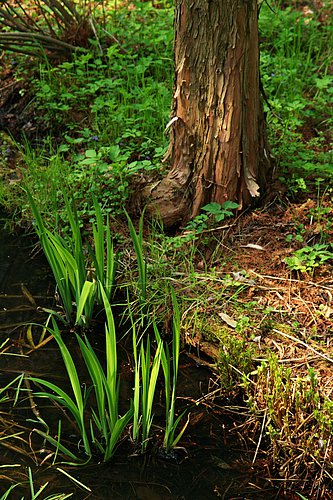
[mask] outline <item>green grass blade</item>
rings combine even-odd
[[[111,435],[108,442],[104,457],[104,462],[108,462],[115,452],[116,446],[120,439],[123,433],[125,428],[130,421],[133,415],[133,410],[132,408],[127,411],[125,415],[120,418],[118,418],[112,430]]]
[[[104,226],[103,217],[100,205],[94,197],[94,205],[96,221],[96,227],[94,223],[93,226],[94,248],[94,257],[96,272],[96,279],[100,281],[105,285],[105,279],[104,262],[105,258],[104,253],[104,245],[105,241],[104,236]]]
[[[63,341],[59,330],[54,319],[52,317],[53,329],[54,329],[53,334],[59,346],[63,359],[69,378],[79,412],[83,415],[83,401],[80,382],[74,361],[68,349]]]
[[[135,252],[137,259],[141,297],[143,303],[144,305],[146,301],[147,279],[147,268],[146,261],[144,257],[143,244],[143,220],[144,214],[142,214],[139,224],[139,234],[136,233],[134,226],[131,219],[125,210],[125,212],[128,222],[129,229]]]
[[[132,315],[131,314],[132,328],[132,340],[133,346],[134,368],[134,384],[133,407],[133,429],[132,434],[134,442],[138,439],[139,433],[139,423],[140,401],[140,367],[141,361],[140,354],[138,357],[137,348],[137,338],[135,325],[133,321]]]
[[[45,228],[40,212],[36,205],[32,196],[29,190],[26,190],[26,192],[30,206],[31,209],[34,217],[36,221],[37,232],[41,234],[44,232]]]
[[[153,361],[152,367],[150,369],[150,341],[148,337],[146,347],[146,352],[144,352],[143,341],[141,344],[141,355],[142,389],[142,399],[141,403],[142,415],[142,451],[146,449],[153,418],[152,413],[157,380],[158,377],[161,359],[162,346],[162,342],[159,343]]]
[[[74,454],[66,447],[46,433],[38,429],[34,429],[35,433],[36,432],[45,439],[56,448],[57,448],[64,454],[73,460],[78,463],[83,462],[83,460],[79,458]],[[84,462],[85,463],[87,463],[87,461]]]
[[[11,485],[7,490],[0,498],[0,500],[6,500],[14,497],[10,496],[9,496],[16,487],[20,485],[20,483],[16,483],[16,484]],[[23,500],[24,500],[24,497],[20,499]]]
[[[105,326],[106,356],[106,379],[109,397],[109,408],[112,427],[114,427],[118,417],[118,401],[117,378],[117,346],[115,326],[113,315],[110,304],[104,289],[101,283],[99,283],[101,293],[106,314],[107,322]]]
[[[31,497],[31,500],[36,500],[39,496],[44,490],[48,485],[49,483],[47,482],[40,486],[39,490],[36,493],[34,490],[34,484],[32,472],[30,467],[29,466],[28,473],[29,481]]]
[[[155,354],[152,367],[150,376],[149,387],[147,397],[147,405],[150,413],[152,411],[156,385],[159,372],[160,364],[161,357],[162,343],[160,343]]]
[[[98,420],[100,423],[103,434],[105,440],[107,440],[107,427],[106,420],[105,397],[105,375],[102,367],[96,355],[86,337],[84,342],[78,335],[76,335],[84,360],[90,375],[92,381],[94,385],[95,396],[98,410]]]
[[[72,241],[74,245],[73,251],[75,260],[78,272],[79,282],[82,283],[85,281],[86,277],[85,261],[80,226],[76,209],[74,203],[72,203],[72,208],[67,197],[64,196],[65,203],[67,216],[69,221],[72,232]]]
[[[40,397],[52,399],[56,401],[67,408],[72,414],[78,426],[81,428],[81,416],[78,407],[68,394],[59,387],[52,383],[43,379],[36,377],[31,377],[28,379],[33,382],[44,386],[54,392],[55,394],[50,393],[46,392],[34,392],[34,397]]]
[[[170,291],[171,293],[173,308],[173,342],[172,346],[173,358],[173,373],[175,384],[177,379],[178,373],[178,369],[180,349],[180,313],[178,303],[174,289],[171,287]]]
[[[45,227],[39,210],[30,192],[27,189],[27,195],[32,212],[36,222],[36,230],[41,242],[42,247],[54,275],[59,291],[68,319],[70,318],[72,311],[72,302],[67,281],[67,275],[63,260],[60,256],[58,250],[55,245],[51,234]]]
[[[110,300],[114,286],[115,282],[115,278],[117,266],[117,255],[115,255],[114,249],[111,238],[111,234],[109,226],[109,220],[107,217],[106,234],[106,270],[105,281],[104,285],[108,299]]]
[[[85,428],[84,419],[84,406],[82,394],[80,381],[78,375],[73,359],[69,351],[63,341],[60,333],[54,318],[52,318],[53,330],[53,334],[59,346],[70,382],[73,392],[80,418],[80,427],[85,448],[87,453],[90,454],[90,447]]]
[[[96,289],[96,282],[85,281],[77,305],[76,319],[75,322],[77,324],[81,324],[83,311],[85,312],[85,318],[84,322],[88,324],[91,319],[93,313],[94,297]]]
[[[168,445],[166,448],[169,449],[175,447],[178,443],[183,435],[189,423],[190,419],[190,415],[188,415],[188,417],[185,423],[179,432],[176,437],[174,437],[176,429],[177,429],[178,425],[183,417],[186,413],[186,410],[180,414],[176,420],[170,430]]]
[[[166,415],[168,415],[170,410],[171,388],[171,383],[170,360],[170,354],[168,345],[163,346],[161,338],[157,326],[155,322],[153,322],[153,327],[157,344],[162,344],[161,351],[161,360],[162,368],[164,375],[164,388],[165,392],[166,410]]]

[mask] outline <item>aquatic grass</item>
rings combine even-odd
[[[36,500],[42,494],[49,484],[49,482],[48,481],[39,487],[38,491],[35,491],[35,489],[33,477],[31,468],[29,466],[28,470],[28,474],[30,493],[30,499],[32,500]],[[45,499],[43,500],[64,500],[73,496],[73,493],[67,493],[69,494],[61,493],[55,493],[43,498]]]
[[[144,253],[143,242],[143,229],[144,211],[142,214],[139,221],[139,229],[137,234],[132,221],[127,212],[125,210],[126,217],[127,217],[130,234],[133,244],[137,260],[138,271],[139,275],[139,279],[140,301],[142,306],[145,307],[147,303],[147,264]]]
[[[140,394],[141,390],[140,383],[140,356],[138,356],[137,347],[137,336],[135,324],[132,320],[132,315],[130,315],[132,324],[132,343],[133,347],[134,369],[134,378],[133,401],[133,414],[132,437],[134,442],[137,442],[139,438],[140,426],[140,419],[141,421],[140,412]]]
[[[46,257],[52,270],[67,318],[70,323],[73,310],[71,289],[69,282],[69,276],[65,265],[57,250],[53,235],[46,228],[40,213],[29,191],[27,191],[28,200],[34,217],[35,218],[36,230]],[[65,241],[61,243],[65,246]]]
[[[151,348],[149,334],[146,340],[146,348],[144,345],[144,340],[141,334],[141,339],[138,339],[136,327],[128,297],[127,296],[128,314],[131,322],[132,332],[132,340],[134,367],[133,409],[132,437],[134,442],[139,443],[141,433],[141,452],[146,451],[150,435],[153,418],[153,408],[156,385],[160,367],[162,348],[162,340],[158,344],[153,361],[151,363]]]
[[[39,487],[38,491],[35,491],[35,488],[33,476],[31,468],[29,466],[28,471],[28,484],[30,492],[30,500],[36,500],[44,490],[49,486],[49,481],[48,481]],[[74,493],[54,493],[46,497],[43,497],[43,500],[64,500],[72,497]],[[12,493],[14,489],[25,484],[22,482],[16,483],[10,486],[7,490],[0,498],[0,500],[5,500],[13,498]],[[19,499],[24,500],[24,496]],[[83,487],[82,483],[78,483]]]
[[[85,336],[84,341],[77,335],[78,342],[93,385],[97,407],[97,412],[92,407],[92,419],[90,423],[90,430],[92,442],[97,448],[99,453],[103,455],[103,461],[106,462],[110,460],[125,428],[129,422],[132,416],[132,407],[127,411],[124,416],[118,417],[118,407],[119,391],[117,386],[115,391],[113,385],[109,385],[101,364],[87,338]],[[98,432],[97,437],[92,424],[94,423]]]
[[[83,390],[73,358],[63,340],[55,319],[52,317],[52,333],[60,349],[73,393],[74,399],[59,387],[52,383],[35,377],[30,378],[33,382],[44,386],[52,392],[38,392],[33,395],[37,397],[47,397],[54,400],[66,408],[72,416],[79,430],[83,443],[83,448],[88,461],[93,457],[93,445],[105,462],[110,460],[123,433],[133,415],[132,402],[128,411],[121,418],[118,412],[119,390],[119,378],[117,372],[117,340],[114,320],[110,304],[103,286],[99,282],[100,290],[106,314],[105,335],[106,373],[103,368],[86,335],[82,338],[76,333],[76,338],[79,346],[92,383],[88,390]],[[83,461],[46,432],[36,431],[63,453],[76,462]],[[96,409],[91,407],[91,417],[88,424],[86,416],[88,402],[93,391],[96,403]]]
[[[93,315],[93,311],[95,303],[96,287],[96,282],[85,281],[82,288],[80,295],[78,299],[76,315],[75,324],[79,325],[82,324],[88,324]]]
[[[0,500],[5,500],[10,499],[10,496],[9,496],[12,492],[19,484],[20,483],[16,483],[16,484],[11,485],[7,490],[0,498]]]
[[[166,422],[164,434],[164,440],[163,445],[167,452],[172,448],[176,446],[184,433],[189,421],[189,418],[182,428],[176,436],[176,431],[179,424],[186,412],[182,412],[175,420],[176,404],[176,391],[179,366],[180,344],[180,313],[178,303],[174,289],[170,286],[170,291],[173,307],[173,317],[172,362],[171,364],[170,350],[167,344],[164,345],[161,352],[161,361],[164,377],[165,406],[166,412]],[[156,340],[159,345],[161,342],[161,338],[155,322],[153,326]]]
[[[92,455],[91,448],[86,428],[84,413],[86,402],[86,392],[81,388],[81,384],[75,364],[73,359],[61,336],[58,326],[54,318],[52,318],[52,329],[50,329],[59,347],[74,396],[74,400],[63,390],[55,384],[37,377],[31,377],[28,379],[37,384],[44,386],[52,392],[37,392],[33,394],[37,397],[40,397],[52,399],[66,408],[72,416],[79,430],[83,443],[83,448],[89,460]],[[50,439],[50,436],[44,435],[53,445],[55,440]],[[65,451],[64,447],[59,444],[60,451]],[[77,457],[70,452],[71,459],[75,459]]]
[[[153,407],[157,381],[162,364],[164,382],[166,423],[164,435],[163,445],[167,452],[178,444],[188,424],[189,418],[178,433],[176,432],[181,420],[185,414],[185,410],[175,419],[176,405],[176,390],[179,365],[180,345],[180,314],[178,304],[174,290],[171,287],[171,294],[174,312],[173,321],[172,362],[168,345],[164,343],[158,330],[156,322],[152,322],[157,346],[153,359],[151,355],[151,341],[149,335],[146,340],[137,338],[136,324],[133,318],[133,315],[129,307],[129,316],[131,321],[134,368],[133,422],[132,431],[133,442],[138,442],[141,433],[141,446],[142,452],[146,451],[151,431],[153,419]]]
[[[0,388],[0,402],[1,403],[2,403],[9,400],[8,396],[6,393],[7,389],[8,389],[13,386],[16,382],[18,382],[16,390],[16,394],[14,399],[13,406],[15,406],[18,400],[20,389],[23,381],[24,375],[25,374],[20,374],[11,381],[4,387]],[[1,396],[3,394],[5,396]]]
[[[144,343],[142,340],[140,350],[141,374],[141,382],[142,386],[141,393],[141,414],[142,412],[141,431],[142,440],[141,445],[142,451],[145,451],[147,447],[154,414],[152,413],[156,386],[160,366],[162,347],[162,342],[159,343],[153,359],[152,365],[151,366],[150,345],[149,335],[146,342],[146,349],[144,349]]]
[[[134,360],[135,364],[134,369],[134,391],[132,435],[134,442],[139,442],[141,433],[141,451],[145,453],[150,437],[153,418],[153,408],[157,381],[159,373],[162,348],[162,341],[158,345],[153,360],[151,360],[151,348],[149,335],[146,340],[146,348],[144,345],[144,340],[141,340],[139,354],[137,348],[136,336],[133,328],[133,338]]]
[[[66,210],[66,214],[71,230],[71,237],[69,238],[67,247],[74,258],[73,267],[75,266],[77,269],[78,278],[77,279],[78,283],[82,284],[86,279],[87,274],[86,267],[81,231],[81,227],[77,212],[76,207],[74,203],[70,204],[70,202],[65,194],[64,198]],[[65,242],[65,240],[63,239],[59,241]]]
[[[99,283],[102,298],[106,315],[105,332],[106,376],[97,357],[87,339],[85,347],[82,340],[78,338],[86,364],[93,382],[94,382],[94,389],[97,403],[98,413],[94,412],[94,420],[104,439],[105,445],[98,444],[99,448],[103,453],[103,459],[106,463],[112,457],[116,446],[125,428],[132,417],[133,413],[132,404],[129,410],[121,417],[119,417],[118,403],[119,401],[119,378],[117,372],[117,343],[115,325],[113,314],[107,295],[101,283]]]
[[[106,375],[106,382],[108,389],[107,393],[110,413],[110,417],[113,427],[117,421],[118,415],[119,383],[117,379],[117,343],[115,325],[114,319],[110,303],[104,290],[103,286],[100,285],[100,289],[103,301],[107,321],[105,325],[106,349],[106,364],[107,368]]]
[[[108,220],[105,226],[100,205],[94,199],[95,217],[95,223],[93,223],[93,245],[88,247],[88,254],[83,245],[80,223],[75,205],[72,206],[66,196],[64,197],[67,217],[70,229],[70,236],[66,239],[56,232],[52,232],[46,228],[38,208],[30,192],[26,192],[35,220],[37,233],[47,259],[53,272],[65,312],[66,318],[69,323],[73,322],[74,309],[73,305],[76,305],[75,325],[87,326],[92,318],[95,305],[102,303],[100,288],[95,284],[99,280],[103,285],[109,300],[111,296],[114,285],[117,262],[117,257],[114,252]]]
[[[45,432],[36,428],[33,430],[47,441],[55,448],[56,452],[56,456],[58,455],[59,451],[65,456],[73,461],[68,463],[71,465],[78,465],[76,464],[84,465],[89,462],[91,457],[86,460],[81,459],[83,458],[75,454],[60,442],[61,436],[60,429],[61,431],[61,420],[59,420],[58,425],[58,435],[57,439],[53,438],[49,433],[49,429],[45,422],[41,422],[46,426],[47,431]],[[40,397],[47,397],[48,393],[45,393],[45,396],[41,395]]]

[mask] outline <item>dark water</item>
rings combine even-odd
[[[129,499],[152,500],[182,499],[186,500],[223,498],[228,499],[253,499],[284,498],[251,464],[254,450],[250,451],[241,450],[232,429],[242,421],[237,412],[223,411],[224,402],[210,395],[216,388],[212,374],[203,366],[198,366],[184,354],[180,363],[178,395],[180,407],[189,407],[191,419],[181,444],[174,457],[163,457],[154,449],[144,456],[135,456],[127,443],[120,445],[114,457],[109,464],[95,464],[83,467],[74,467],[58,463],[52,466],[52,457],[43,464],[47,450],[40,454],[41,444],[32,430],[35,425],[31,402],[27,397],[20,399],[14,407],[6,401],[0,403],[0,493],[3,494],[10,485],[18,482],[22,484],[10,493],[9,499],[30,499],[28,483],[28,467],[32,470],[36,489],[48,480],[49,484],[39,498],[45,499],[52,493],[73,493],[72,499]],[[41,306],[52,307],[54,290],[54,285],[44,258],[40,254],[32,258],[34,248],[30,240],[24,237],[10,237],[4,231],[0,231],[0,345],[8,339],[0,354],[0,379],[2,388],[23,371],[54,380],[59,385],[66,383],[66,377],[62,367],[61,357],[53,341],[33,352],[26,337],[27,321],[42,323],[46,316],[39,310]],[[59,417],[52,405],[45,403],[39,408],[45,420],[50,421]],[[156,421],[164,408],[156,406]],[[19,438],[7,438],[17,432],[22,432]],[[12,390],[12,401],[16,395]]]
[[[16,325],[29,319],[37,320],[43,318],[38,312],[38,306],[50,306],[53,301],[54,287],[46,261],[40,253],[36,255],[37,249],[32,239],[25,236],[9,236],[5,231],[0,229],[0,325],[3,336],[6,332],[12,332]]]

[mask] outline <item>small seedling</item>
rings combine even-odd
[[[313,247],[307,246],[294,252],[291,257],[286,257],[284,261],[291,271],[298,271],[305,272],[312,271],[323,264],[327,261],[333,259],[333,253],[328,250],[329,246],[324,244],[315,244]]]
[[[233,210],[234,210],[240,207],[237,203],[230,201],[225,201],[222,205],[216,202],[212,202],[202,207],[202,210],[207,213],[200,214],[187,224],[185,230],[195,231],[198,234],[202,233],[204,230],[208,229],[208,227],[210,216],[214,221],[218,223],[224,220],[225,218],[233,216]]]
[[[216,222],[220,222],[224,220],[225,218],[233,216],[233,210],[239,209],[239,205],[236,203],[231,201],[227,201],[222,204],[222,205],[218,203],[214,202],[208,204],[201,208],[204,210],[204,211],[213,216]]]

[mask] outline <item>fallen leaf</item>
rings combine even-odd
[[[225,313],[218,313],[218,314],[222,320],[230,326],[230,327],[235,328],[236,328],[237,324],[237,321],[236,321],[227,314]]]
[[[242,246],[245,248],[250,248],[258,250],[262,250],[261,251],[265,249],[261,246],[256,244],[253,244],[249,243],[249,244]]]

